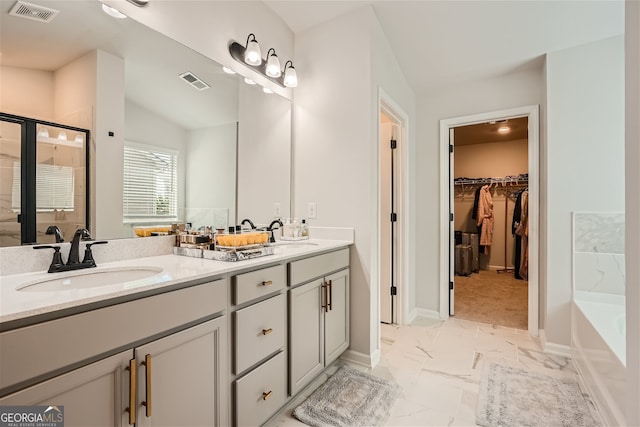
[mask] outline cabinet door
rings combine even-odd
[[[0,399],[0,406],[21,405],[31,405],[64,406],[64,425],[68,427],[75,426],[81,427],[98,426],[128,426],[128,415],[125,411],[128,394],[128,381],[129,375],[125,371],[134,352],[129,350],[77,369],[4,397]]]
[[[324,343],[325,366],[328,365],[338,358],[349,346],[349,268],[325,277],[325,284],[329,284],[329,298],[330,306],[329,310],[324,313]]]
[[[228,408],[226,346],[226,317],[221,317],[152,342],[135,349],[139,374],[137,426],[228,426]]]
[[[321,372],[324,367],[324,352],[322,336],[323,330],[322,311],[322,280],[318,280],[290,290],[290,308],[289,312],[290,318],[290,391],[293,396]]]

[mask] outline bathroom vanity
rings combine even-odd
[[[0,346],[0,405],[63,405],[66,426],[107,425],[183,425],[214,426],[263,424],[349,346],[349,242],[316,240],[303,244],[277,246],[275,255],[234,263],[167,255],[106,263],[93,271],[112,271],[116,269],[161,268],[162,272],[154,276],[123,283],[59,291],[15,289],[42,280],[43,272],[1,277]]]

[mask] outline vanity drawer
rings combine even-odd
[[[261,425],[285,403],[286,397],[286,365],[285,352],[283,351],[242,378],[236,381],[235,394],[236,403],[235,407],[236,415],[236,426],[256,426]]]
[[[284,293],[235,312],[235,343],[234,374],[238,374],[280,349],[284,348],[286,337],[286,302]]]
[[[349,248],[345,248],[336,251],[292,262],[289,264],[290,282],[291,286],[307,282],[319,277],[325,276],[329,273],[342,269],[349,266]]]
[[[285,265],[275,266],[242,274],[236,275],[233,280],[234,299],[233,303],[236,305],[244,303],[249,301],[272,293],[285,288],[286,282]]]

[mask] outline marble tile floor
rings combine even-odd
[[[562,371],[577,375],[575,368],[569,358],[543,353],[538,339],[529,336],[527,331],[453,318],[446,321],[420,318],[407,326],[381,324],[382,357],[380,362],[373,370],[341,359],[335,362],[277,416],[266,425],[273,427],[305,426],[292,416],[293,410],[342,365],[346,364],[400,384],[403,390],[390,412],[386,426],[475,426],[476,405],[483,366],[490,361],[501,360],[527,368],[543,368]]]

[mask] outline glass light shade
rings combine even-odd
[[[284,85],[287,87],[292,87],[290,88],[296,87],[298,82],[297,79],[297,75],[294,67],[293,66],[289,66],[285,71],[284,78]]]
[[[74,142],[77,143],[82,144],[84,142],[84,138],[82,134],[77,134],[74,139]]]
[[[248,42],[245,51],[244,55],[244,59],[247,64],[254,65],[260,65],[262,61],[262,57],[261,52],[259,45],[255,39]]]
[[[61,140],[67,141],[67,135],[65,131],[60,131],[58,135],[58,139]]]
[[[245,83],[251,85],[255,85],[256,83],[252,80],[248,78],[245,77],[244,80]]]
[[[273,94],[273,91],[270,89],[266,87],[263,87],[263,92],[266,94]]]
[[[278,58],[275,54],[273,54],[268,57],[266,68],[266,73],[268,76],[276,78],[281,76],[282,73],[280,67],[280,62]]]
[[[48,130],[46,128],[42,127],[38,130],[38,132],[37,136],[39,137],[48,138],[49,136]]]
[[[223,71],[228,74],[236,74],[236,72],[231,69],[227,67],[224,67],[223,65]]]

